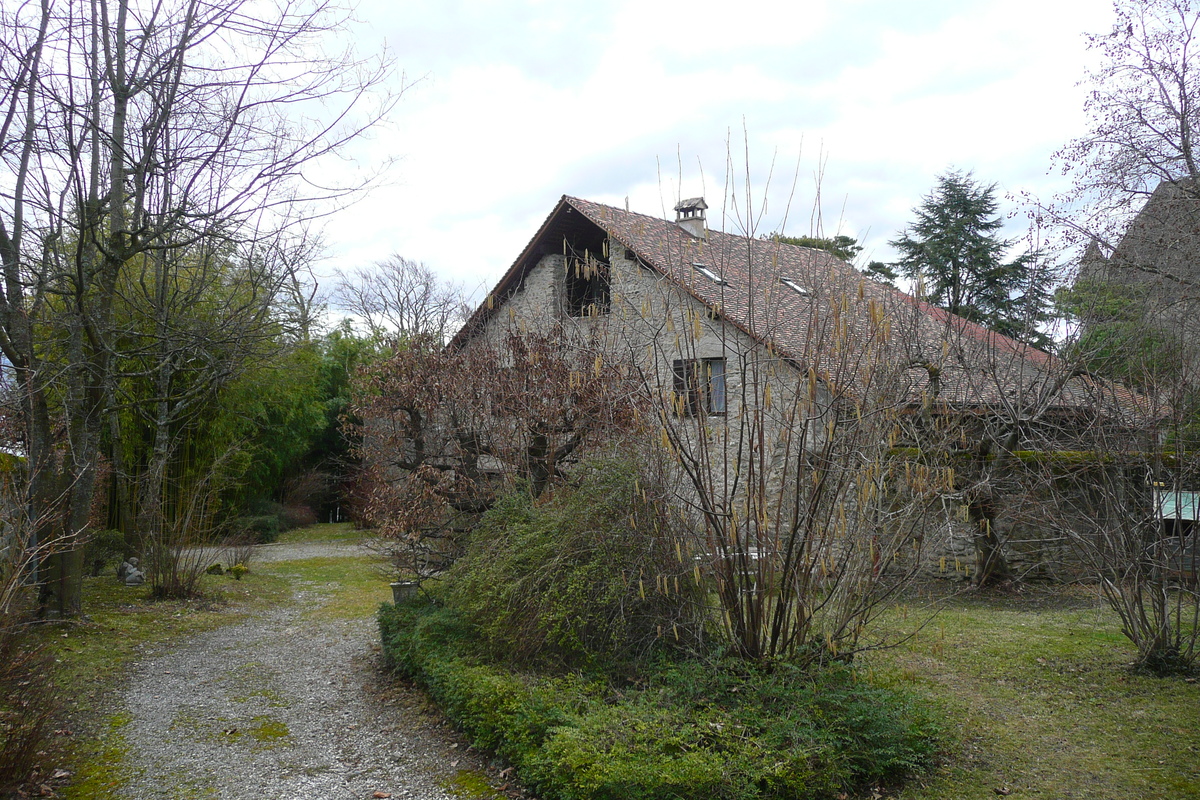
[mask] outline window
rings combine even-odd
[[[715,283],[719,285],[726,285],[727,282],[710,266],[700,263],[693,263],[693,268],[702,275]]]
[[[608,314],[610,303],[609,280],[609,265],[599,259],[593,254],[585,252],[583,259],[568,255],[566,262],[566,294],[567,310],[570,316],[583,317],[598,316]]]
[[[701,414],[725,414],[727,408],[726,385],[726,360],[722,358],[705,358],[694,360],[675,360],[673,366],[673,379],[674,387],[673,400],[677,416],[697,416]]]
[[[794,279],[789,277],[781,277],[781,282],[802,296],[806,297],[810,295],[810,292]]]
[[[1162,521],[1164,534],[1182,538],[1192,533],[1200,519],[1200,492],[1167,489],[1161,484],[1155,484],[1155,498],[1158,514]]]

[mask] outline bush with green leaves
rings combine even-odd
[[[633,687],[573,674],[535,677],[489,663],[475,628],[453,610],[416,600],[396,606],[384,604],[379,617],[386,661],[397,672],[422,684],[448,715],[480,747],[493,750],[517,766],[524,781],[545,800],[662,800],[695,797],[734,800],[835,797],[858,788],[897,782],[928,767],[935,753],[938,729],[926,711],[906,695],[874,685],[847,666],[819,669],[776,663],[753,664],[740,660],[661,660],[645,666],[642,682]]]
[[[279,516],[270,514],[263,515],[241,517],[236,520],[236,527],[239,533],[248,539],[260,544],[274,543],[279,537],[281,525]]]
[[[98,577],[106,566],[112,561],[133,554],[125,541],[124,534],[117,530],[106,529],[92,532],[85,546],[85,560],[89,567],[91,576]]]
[[[655,651],[693,647],[702,639],[703,593],[695,582],[692,562],[668,512],[660,490],[633,459],[609,458],[584,463],[574,472],[575,482],[545,493],[537,501],[520,491],[501,499],[474,530],[465,556],[451,569],[446,601],[477,627],[493,657],[516,665],[560,669],[592,669],[625,671]]]

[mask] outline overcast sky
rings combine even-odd
[[[939,173],[955,167],[997,184],[999,197],[1026,191],[1046,198],[1067,185],[1052,169],[1051,154],[1085,129],[1081,80],[1087,60],[1082,33],[1109,29],[1112,9],[1102,0],[791,0],[587,2],[576,0],[438,0],[362,0],[358,48],[368,51],[384,40],[411,82],[391,122],[358,155],[378,163],[395,156],[383,186],[326,224],[329,258],[322,272],[356,268],[398,252],[474,289],[492,285],[508,268],[563,193],[670,218],[677,197],[706,196],[711,226],[737,232],[747,221],[742,208],[748,174],[759,232],[851,234],[867,247],[862,260],[895,258],[887,243],[906,224]],[[1012,220],[1009,235],[1024,231],[1023,219]],[[814,218],[819,183],[821,219]]]

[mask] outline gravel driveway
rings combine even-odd
[[[124,700],[132,719],[121,730],[127,750],[122,798],[213,797],[226,799],[301,798],[308,800],[381,797],[420,798],[480,797],[457,787],[478,785],[485,761],[430,713],[421,694],[398,685],[382,674],[374,619],[315,621],[303,617],[318,601],[300,590],[293,605],[276,608],[246,622],[177,642],[164,652],[149,652],[135,665]],[[265,548],[261,561],[329,554],[329,545],[290,545]]]

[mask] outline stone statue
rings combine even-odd
[[[145,580],[145,572],[138,568],[139,562],[139,558],[132,557],[118,567],[117,574],[119,580],[123,580],[127,586],[134,586],[144,584]]]

